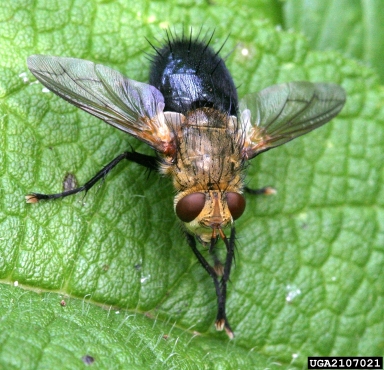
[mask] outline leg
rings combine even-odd
[[[224,240],[227,250],[227,254],[222,278],[220,282],[221,288],[221,297],[219,297],[219,309],[216,322],[216,327],[221,328],[220,331],[224,328],[228,336],[233,340],[234,334],[232,330],[226,317],[225,307],[226,303],[226,299],[227,283],[229,279],[233,260],[234,260],[235,242],[235,228],[236,227],[232,226],[229,241],[226,237]]]
[[[269,186],[258,189],[251,189],[245,186],[244,188],[244,192],[247,193],[254,195],[273,195],[277,193],[276,189],[272,187]]]
[[[158,163],[156,157],[149,156],[132,151],[133,152],[126,152],[121,154],[113,160],[108,164],[91,179],[84,185],[78,188],[67,191],[61,193],[51,194],[45,194],[33,193],[26,195],[26,203],[35,203],[40,200],[44,200],[61,198],[78,193],[82,191],[86,192],[96,184],[100,179],[105,177],[109,172],[112,169],[121,161],[124,159],[126,159],[141,165],[151,170],[158,168]]]
[[[218,311],[215,324],[217,330],[221,330],[225,329],[228,336],[232,339],[234,335],[227,320],[225,311],[226,291],[226,283],[229,278],[230,268],[231,262],[232,264],[233,254],[229,257],[229,253],[227,253],[226,263],[224,267],[224,275],[220,283],[219,282],[218,275],[215,270],[206,260],[197,249],[196,244],[195,238],[190,234],[186,233],[187,241],[200,263],[208,273],[211,277],[213,279],[217,297],[218,305]],[[233,241],[233,246],[234,244],[234,230],[232,238],[232,231],[230,240]],[[226,273],[229,275],[224,279]],[[227,246],[227,250],[229,249]]]
[[[209,264],[199,251],[196,246],[196,242],[194,236],[188,233],[185,233],[187,240],[187,241],[197,258],[200,263],[208,273],[211,277],[213,279],[216,291],[217,296],[221,295],[220,294],[220,287],[217,273],[216,272],[213,267]]]

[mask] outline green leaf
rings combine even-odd
[[[49,1],[31,2],[22,0],[3,3],[0,9],[0,133],[0,318],[0,368],[83,368],[85,355],[93,356],[97,368],[242,368],[305,367],[307,355],[383,355],[384,349],[384,224],[383,199],[384,91],[373,72],[333,52],[311,51],[304,37],[274,29],[268,21],[255,21],[255,15],[279,19],[279,14],[263,2],[240,5],[229,2],[207,3],[129,2]],[[277,196],[247,198],[247,210],[237,222],[238,247],[228,295],[228,316],[237,337],[231,342],[213,327],[216,311],[216,297],[211,280],[198,263],[184,240],[173,210],[173,192],[171,180],[147,173],[133,163],[122,163],[112,171],[101,185],[87,194],[34,205],[24,204],[24,195],[32,191],[47,193],[60,192],[69,173],[81,185],[118,154],[132,147],[143,153],[151,154],[150,149],[136,140],[77,109],[50,93],[46,93],[26,69],[25,58],[36,53],[79,57],[106,64],[139,81],[148,81],[148,63],[144,52],[153,53],[145,37],[156,44],[168,26],[177,33],[191,26],[198,33],[203,24],[203,32],[215,30],[213,45],[217,50],[231,31],[221,55],[232,53],[226,60],[241,96],[276,83],[297,80],[338,82],[347,90],[348,102],[340,116],[319,130],[257,157],[248,169],[247,184],[254,188],[270,185],[277,189]]]
[[[338,50],[343,52],[347,55],[360,59],[376,69],[381,78],[382,83],[384,80],[384,67],[383,63],[384,53],[384,2],[380,0],[357,1],[343,0],[313,0],[309,1],[297,0],[288,0],[284,3],[283,12],[283,16],[285,27],[289,28],[302,32],[309,38],[312,47],[321,50]]]
[[[100,369],[117,369],[124,368],[135,369],[158,368],[189,368],[193,369],[210,368],[227,368],[230,364],[238,368],[277,367],[249,353],[247,349],[224,345],[220,341],[206,337],[194,336],[187,331],[134,312],[122,312],[106,307],[100,307],[86,300],[75,299],[52,293],[38,293],[0,284],[0,296],[2,304],[0,308],[1,319],[0,344],[1,351],[0,365],[3,369],[84,369],[86,364],[90,362]],[[226,356],[230,356],[230,362]]]

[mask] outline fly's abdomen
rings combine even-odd
[[[153,59],[150,74],[150,84],[160,90],[164,97],[165,101],[165,111],[171,111],[184,114],[189,111],[194,109],[207,107],[216,109],[223,113],[236,116],[238,101],[237,92],[233,80],[222,59],[208,46],[209,42],[186,39],[170,39],[167,45],[156,51],[157,53]]]

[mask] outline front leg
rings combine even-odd
[[[223,274],[220,282],[221,288],[221,296],[218,298],[219,302],[218,307],[219,309],[216,322],[216,329],[221,330],[224,328],[228,336],[233,340],[234,334],[232,330],[226,317],[226,304],[227,282],[229,281],[232,264],[234,259],[235,245],[235,228],[233,224],[232,226],[229,241],[225,236],[224,240],[226,247],[227,251],[226,260],[224,266]]]
[[[226,283],[229,278],[230,268],[233,258],[233,252],[229,253],[230,248],[227,247],[227,253],[226,262],[224,268],[224,273],[223,278],[219,282],[219,276],[216,271],[214,267],[209,264],[199,251],[196,246],[196,241],[193,235],[186,232],[187,241],[197,258],[200,263],[209,274],[213,280],[216,292],[218,305],[218,310],[215,323],[216,329],[220,331],[224,329],[231,340],[235,336],[230,326],[226,316],[225,306],[226,302]],[[234,248],[234,230],[232,239],[232,234],[231,232],[231,238],[229,239],[233,241],[233,250]],[[227,272],[228,276],[224,277]],[[230,244],[230,240],[228,243]]]

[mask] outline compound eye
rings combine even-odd
[[[205,203],[205,194],[201,193],[191,193],[180,199],[177,204],[175,210],[177,215],[182,221],[187,223],[192,221],[197,217],[204,207]]]
[[[234,220],[238,219],[243,213],[244,212],[246,203],[244,198],[241,194],[233,192],[228,192],[226,195],[227,204],[230,212]]]

